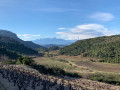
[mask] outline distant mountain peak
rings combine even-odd
[[[41,45],[46,45],[50,44],[59,45],[69,45],[73,43],[74,42],[76,41],[72,40],[66,40],[54,37],[55,38],[42,38],[32,41],[35,43]]]

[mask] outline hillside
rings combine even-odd
[[[61,45],[51,44],[42,45],[45,47],[48,48],[55,46],[61,47],[60,48],[65,46],[66,45]]]
[[[17,41],[12,38],[4,36],[0,36],[0,47],[2,50],[0,50],[2,55],[6,55],[10,57],[13,57],[14,59],[13,55],[6,54],[12,52],[16,52],[17,55],[17,53],[22,54],[30,55],[33,54],[37,54],[38,52],[32,49],[27,47],[22,44],[21,44]],[[6,50],[3,50],[4,48]]]
[[[6,49],[7,48],[0,47],[0,61],[4,58],[1,59],[2,56],[5,56],[6,58],[9,57],[7,58],[14,59],[18,59],[16,58],[20,56],[17,52]],[[7,56],[8,57],[6,57],[6,56]]]
[[[5,36],[10,37],[14,39],[20,43],[25,45],[27,47],[34,49],[38,48],[42,48],[42,46],[36,44],[31,41],[24,41],[18,38],[16,34],[12,32],[5,30],[0,30],[0,36]]]
[[[63,55],[72,55],[70,56],[75,55],[73,56],[82,55],[84,57],[95,57],[100,58],[100,61],[103,62],[120,63],[120,35],[115,35],[113,36],[107,36],[94,38],[82,40],[80,40],[72,44],[61,49],[60,48],[60,52],[59,53]]]

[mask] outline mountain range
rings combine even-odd
[[[34,40],[33,42],[40,45],[45,46],[50,46],[48,45],[53,46],[58,46],[56,45],[61,46],[66,46],[71,44],[75,42],[75,40],[67,40],[55,38],[42,38],[40,39]]]

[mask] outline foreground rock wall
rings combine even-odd
[[[67,77],[62,78],[53,76],[40,74],[38,71],[24,66],[18,65],[0,65],[0,81],[3,83],[7,90],[120,90],[120,86],[116,86],[112,85],[99,82],[83,79],[65,78]]]

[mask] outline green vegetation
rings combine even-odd
[[[60,49],[60,52],[59,53],[63,55],[63,54],[66,55],[75,55],[73,56],[82,55],[84,57],[96,57],[101,59],[100,62],[116,63],[120,63],[120,35],[114,35],[116,36],[111,36],[107,37],[107,36],[95,38],[83,40],[80,40],[69,46],[63,47],[65,48]]]
[[[29,65],[30,67],[30,65],[34,64],[34,60],[30,59],[32,58],[26,57],[18,57],[17,60],[11,60],[6,56],[2,56],[3,58],[1,59],[5,59],[0,62],[3,64],[18,64]]]
[[[82,76],[76,73],[67,72],[63,69],[58,67],[47,67],[43,65],[33,64],[32,67],[33,68],[37,70],[41,73],[46,74],[58,76],[66,76],[73,77],[77,77],[81,78]]]
[[[37,64],[34,62],[35,61],[28,57],[19,57],[17,60],[16,64],[20,64],[27,65],[37,70],[41,73],[46,74],[58,76],[65,76],[76,77],[80,77],[82,76],[76,73],[66,72],[63,68],[58,66],[59,67],[50,66],[46,65],[48,66],[44,65]],[[9,64],[13,63],[11,62],[9,63],[7,64]]]
[[[3,62],[3,64],[21,64],[26,65],[37,70],[41,73],[45,74],[58,76],[63,77],[63,76],[76,77],[80,77],[78,78],[84,77],[84,78],[88,76],[85,74],[88,74],[89,79],[93,80],[107,83],[116,85],[120,85],[120,75],[116,74],[107,73],[103,73],[104,71],[101,73],[95,73],[96,71],[93,68],[96,68],[97,68],[96,66],[91,69],[91,67],[87,67],[88,63],[87,65],[86,63],[90,61],[90,63],[96,63],[91,65],[99,65],[100,64],[96,64],[101,62],[116,63],[120,63],[120,35],[116,35],[116,36],[105,37],[101,37],[83,40],[80,40],[69,46],[68,46],[61,48],[61,49],[57,46],[53,46],[49,48],[44,48],[44,47],[36,49],[39,51],[39,55],[38,52],[24,45],[13,39],[8,37],[0,36],[0,62]],[[79,67],[79,60],[88,57],[94,58],[89,60],[87,58],[86,61],[82,60],[81,61],[83,64],[85,61],[85,67],[81,65]],[[38,55],[41,57],[32,56],[30,56],[34,58],[36,57],[36,59],[35,61],[28,57],[22,57],[22,55]],[[63,55],[69,55],[73,57],[73,60],[72,59],[72,58],[68,56],[68,57],[59,58],[58,53],[58,52]],[[101,66],[100,65],[98,68],[101,68],[102,64]],[[76,57],[75,56],[79,55],[81,56]],[[113,70],[115,69],[112,66]],[[98,70],[97,72],[99,72],[99,69]],[[95,58],[96,60],[93,59]],[[104,66],[103,69],[105,68]],[[81,73],[82,71],[82,75]]]
[[[3,47],[0,47],[0,55],[4,55],[9,57],[11,59],[18,59],[16,58],[20,56],[17,52],[9,50]]]
[[[66,61],[62,61],[62,59],[46,58],[46,60],[38,60],[40,59],[34,61],[37,63],[37,64],[45,66],[47,68],[53,68],[53,67],[57,68],[61,68],[68,72],[74,72],[71,70],[79,69],[75,67],[70,65],[70,63]]]
[[[28,65],[32,65],[34,62],[31,58],[27,57],[18,57],[17,62],[17,64],[21,64]]]
[[[59,50],[61,48],[58,46],[54,46],[47,48],[43,47],[41,48],[37,48],[36,50],[42,53],[45,52],[54,51],[55,50]]]
[[[88,77],[92,80],[99,81],[99,82],[103,82],[115,85],[120,85],[120,75],[116,74],[112,74],[104,73],[95,73],[89,76],[91,77]]]
[[[22,44],[18,43],[18,42],[13,40],[12,42],[8,43],[0,42],[0,47],[3,47],[11,51],[13,51],[17,52],[21,54],[31,55],[34,54],[38,54],[38,52],[25,46]]]
[[[48,51],[48,49],[44,47],[40,48],[36,48],[37,51],[41,53]]]
[[[7,56],[11,59],[17,59],[17,56],[18,58],[21,54],[28,55],[34,55],[38,54],[38,52],[32,49],[27,47],[22,44],[21,44],[15,40],[9,37],[4,36],[0,36],[0,55],[4,55]]]
[[[57,46],[53,46],[47,49],[50,51],[59,50],[61,48]]]

